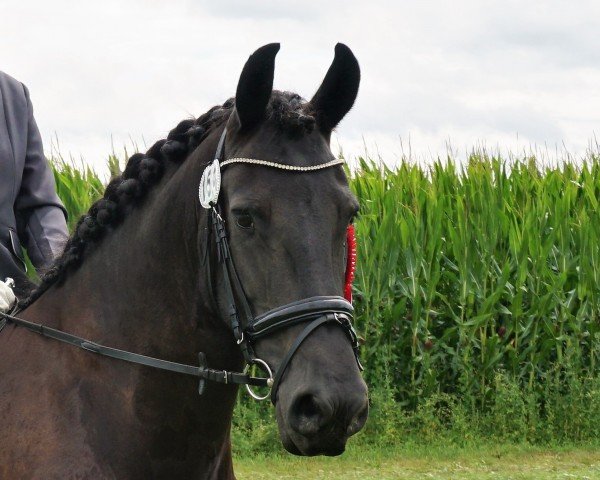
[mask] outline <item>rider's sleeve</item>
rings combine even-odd
[[[28,123],[26,155],[21,186],[14,205],[15,214],[17,218],[18,234],[35,268],[43,267],[60,254],[68,237],[66,221],[66,211],[55,190],[54,178],[47,160],[44,155],[40,133],[34,118],[32,106],[27,88],[23,85],[27,101],[28,117]]]

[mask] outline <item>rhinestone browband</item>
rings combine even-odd
[[[257,159],[240,157],[235,157],[223,161],[220,165],[221,168],[227,165],[235,163],[242,163],[266,166],[285,170],[300,171],[311,171],[323,169],[340,164],[344,163],[344,159],[335,159],[322,164],[309,166],[297,166],[284,164]]]

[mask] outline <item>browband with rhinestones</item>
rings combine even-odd
[[[344,163],[344,159],[335,159],[325,163],[311,166],[297,166],[257,159],[240,157],[235,157],[223,161],[220,165],[221,168],[227,165],[235,163],[242,163],[259,165],[286,170],[299,171],[311,171],[323,169],[340,164]]]

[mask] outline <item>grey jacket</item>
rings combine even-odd
[[[19,283],[19,279],[23,280],[25,268],[21,248],[23,244],[35,268],[43,268],[55,257],[59,255],[68,237],[66,222],[66,212],[56,193],[52,172],[44,155],[41,137],[33,115],[33,111],[27,88],[21,83],[0,71],[0,280],[10,275]]]

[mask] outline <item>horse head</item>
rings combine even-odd
[[[241,291],[228,293],[226,271],[218,277],[217,300],[221,318],[229,323],[232,295],[248,303],[248,321],[276,324],[281,311],[299,310],[304,313],[318,303],[323,309],[310,318],[318,321],[332,306],[343,295],[346,269],[347,230],[358,210],[358,203],[348,186],[346,174],[333,155],[329,145],[331,133],[354,104],[361,76],[358,64],[349,48],[341,44],[336,45],[334,60],[322,84],[309,102],[304,102],[298,95],[272,91],[275,61],[280,44],[271,44],[260,48],[246,62],[238,83],[234,108],[225,125],[221,157],[222,190],[219,194],[220,215],[224,218],[232,258]],[[324,322],[295,344],[308,323],[303,317],[250,340],[254,357],[266,362],[276,379],[271,398],[275,406],[280,435],[284,446],[289,452],[304,455],[343,453],[348,438],[362,428],[368,413],[367,392],[352,345],[352,333],[335,322]],[[246,334],[252,333],[254,325],[245,324]]]

